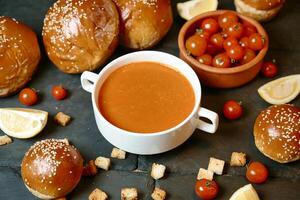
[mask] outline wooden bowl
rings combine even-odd
[[[196,28],[200,26],[201,21],[205,18],[210,17],[216,17],[226,12],[226,10],[218,10],[216,11],[208,12],[201,14],[186,22],[181,29],[179,33],[178,39],[178,43],[180,52],[180,58],[189,64],[194,70],[197,74],[201,82],[210,87],[221,88],[231,88],[240,86],[252,80],[259,72],[261,68],[262,63],[268,49],[269,41],[268,36],[266,32],[262,26],[256,21],[252,19],[239,14],[235,12],[241,20],[249,23],[256,27],[258,33],[262,35],[265,39],[265,46],[257,55],[253,60],[246,64],[234,67],[228,68],[218,68],[202,64],[196,60],[196,59],[189,55],[185,47],[185,42],[188,37],[195,33]]]

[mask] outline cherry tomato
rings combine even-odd
[[[212,64],[212,56],[208,54],[204,54],[198,57],[197,58],[198,61],[203,64],[211,66]]]
[[[255,51],[254,51],[250,49],[246,48],[244,52],[244,55],[242,59],[241,60],[241,64],[245,64],[249,62],[255,58],[256,56],[256,55]]]
[[[216,182],[212,180],[212,181],[205,179],[200,179],[202,180],[198,180],[195,185],[195,192],[198,197],[204,200],[210,200],[216,198],[217,195],[219,191],[219,187],[217,183]]]
[[[228,37],[228,38],[224,40],[223,47],[226,51],[227,49],[232,47],[239,44],[238,43],[238,42],[236,38],[232,37]]]
[[[212,56],[216,54],[218,52],[217,48],[213,45],[212,44],[208,44],[207,46],[206,53],[212,55]]]
[[[218,21],[219,25],[221,28],[225,28],[229,26],[230,24],[234,22],[238,22],[238,17],[235,13],[231,12],[227,11],[229,12],[226,12],[218,17]]]
[[[277,65],[272,62],[269,62],[267,61],[263,63],[262,66],[261,71],[264,76],[268,78],[271,78],[277,75],[278,71],[278,69]]]
[[[244,54],[244,49],[239,45],[235,45],[231,47],[226,50],[227,55],[232,59],[237,60],[239,60],[243,58]]]
[[[210,39],[210,43],[216,47],[218,49],[222,49],[223,45],[224,39],[220,33],[215,33],[217,34],[212,35]]]
[[[259,162],[251,162],[247,169],[246,174],[246,178],[252,183],[260,184],[261,183],[265,182],[267,179],[269,174],[268,170],[265,165]]]
[[[244,22],[244,34],[247,38],[248,37],[254,33],[258,32],[257,31],[256,28],[252,25],[248,23],[249,24],[245,24]]]
[[[209,41],[210,37],[210,33],[209,32],[202,29],[197,29],[196,31],[196,35],[197,34],[201,37],[205,39],[207,41]]]
[[[248,37],[242,37],[239,42],[239,43],[243,48],[247,48],[248,44]]]
[[[24,88],[19,94],[19,101],[23,104],[27,106],[31,106],[37,103],[38,101],[38,95],[37,95],[36,91],[30,88]]]
[[[226,53],[219,53],[221,54],[217,54],[213,59],[213,63],[212,63],[214,67],[225,68],[226,68],[230,67],[231,63],[230,64],[230,59]]]
[[[52,91],[52,96],[57,100],[62,100],[66,98],[68,94],[66,89],[61,86],[62,85],[56,85],[58,86],[53,86],[52,90],[51,93]]]
[[[229,36],[237,38],[241,38],[243,34],[243,25],[241,23],[237,22],[232,22],[230,25],[225,28],[226,33],[227,31],[228,36]]]
[[[241,117],[243,112],[242,106],[237,102],[233,100],[230,100],[226,102],[225,103],[223,107],[223,113],[226,118],[232,120],[237,119]]]
[[[187,50],[194,56],[198,56],[202,55],[205,51],[207,46],[207,43],[205,39],[200,36],[196,34],[188,38],[185,45]]]
[[[222,35],[222,37],[226,39],[227,37],[228,39],[228,35],[227,32],[223,30],[220,34]]]
[[[253,33],[253,34],[249,36],[248,41],[248,47],[253,50],[261,50],[264,46],[264,40],[262,36],[258,33]]]
[[[211,18],[207,18],[205,19],[204,19],[201,25],[201,28],[206,31],[207,31],[212,34],[216,33],[218,31],[219,27],[218,23],[215,19]]]

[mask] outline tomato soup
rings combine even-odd
[[[190,115],[194,107],[195,101],[195,95],[191,85],[187,79],[179,72],[162,64],[153,62],[138,62],[125,65],[112,72],[104,82],[99,92],[98,106],[102,115],[112,124],[122,129],[129,131],[141,133],[151,133],[163,131],[173,127],[177,125]]]

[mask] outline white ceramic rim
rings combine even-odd
[[[98,76],[93,86],[92,95],[92,103],[94,108],[97,115],[110,126],[115,129],[123,132],[126,134],[133,136],[149,137],[162,135],[167,134],[180,128],[195,116],[199,117],[199,115],[197,114],[200,107],[202,92],[201,85],[197,75],[189,65],[179,58],[170,54],[164,52],[156,51],[152,51],[146,50],[148,51],[139,51],[127,54],[120,57],[112,61],[103,68],[99,74],[96,75]],[[163,55],[171,59],[175,59],[178,64],[190,73],[197,82],[193,84],[190,79],[180,72],[189,82],[193,89],[195,97],[195,103],[194,107],[192,111],[187,118],[185,118],[182,122],[171,128],[158,132],[143,133],[137,132],[133,132],[122,129],[114,125],[107,120],[105,118],[101,113],[97,104],[98,98],[99,88],[102,86],[99,86],[100,81],[98,80],[103,76],[109,71],[111,67],[117,64],[121,61],[130,57],[140,56],[146,54],[152,54],[153,56],[158,55]],[[157,62],[156,61],[146,60],[143,61]],[[164,65],[168,66],[168,64],[161,63]],[[169,64],[170,68],[173,67]],[[136,61],[139,62],[144,62],[142,61]],[[178,70],[175,68],[176,71],[180,71]]]

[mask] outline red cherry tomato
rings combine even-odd
[[[236,61],[242,59],[244,55],[244,50],[240,45],[236,45],[232,47],[227,49],[226,52],[227,54],[230,58],[235,60]]]
[[[204,54],[196,58],[200,63],[211,66],[212,64],[212,56],[208,54]]]
[[[262,49],[264,46],[265,41],[264,40],[262,36],[258,33],[253,33],[253,34],[249,36],[248,41],[248,47],[253,50],[257,51]]]
[[[195,192],[198,197],[204,200],[210,200],[216,198],[217,195],[219,191],[219,187],[217,183],[216,182],[212,180],[212,181],[206,179],[202,179],[198,181],[197,181],[195,185]]]
[[[256,28],[252,25],[248,23],[249,24],[245,24],[244,22],[244,34],[247,38],[248,37],[254,33],[258,32],[257,31]]]
[[[206,53],[212,55],[213,56],[218,52],[217,48],[213,45],[212,44],[208,44],[207,46]]]
[[[222,49],[223,45],[224,39],[220,33],[215,33],[217,34],[212,35],[210,39],[210,43],[216,47],[216,49]]]
[[[212,34],[216,33],[218,31],[219,27],[218,23],[215,19],[211,18],[207,18],[205,19],[204,19],[201,25],[201,28],[206,31],[207,31]]]
[[[229,12],[226,12],[218,17],[218,21],[219,25],[221,28],[225,28],[229,26],[230,24],[234,22],[238,22],[238,17],[235,13],[231,12],[227,11]]]
[[[230,36],[236,38],[241,38],[243,34],[243,25],[241,23],[237,22],[234,22],[232,23],[228,26],[225,28],[226,33],[227,31],[228,36]]]
[[[243,112],[242,106],[237,102],[233,100],[232,100],[225,102],[225,103],[223,107],[223,113],[226,118],[232,120],[237,119],[241,117]]]
[[[205,39],[200,36],[196,34],[188,38],[185,44],[187,50],[194,56],[198,56],[202,55],[205,51],[207,46],[207,43]]]
[[[262,66],[261,71],[264,76],[268,78],[271,78],[276,76],[278,72],[278,68],[277,65],[272,62],[269,62],[267,61],[263,63]]]
[[[197,29],[196,34],[203,38],[207,41],[209,41],[210,37],[210,33],[209,32],[202,29]]]
[[[38,101],[38,95],[37,95],[36,91],[30,88],[24,88],[19,94],[19,101],[23,104],[27,106],[31,106],[37,103]]]
[[[255,58],[256,56],[256,55],[255,51],[254,51],[250,49],[246,48],[244,52],[244,55],[242,59],[241,60],[241,64],[245,64],[249,62]]]
[[[247,169],[246,174],[246,178],[252,183],[260,184],[261,183],[265,182],[267,179],[269,174],[268,170],[265,165],[259,162],[251,162]]]
[[[226,68],[230,67],[231,63],[230,64],[230,59],[226,53],[219,53],[221,54],[217,54],[213,59],[213,63],[212,63],[214,67],[225,68]]]
[[[248,37],[242,37],[239,42],[239,43],[243,48],[247,48],[248,44]]]
[[[232,47],[239,44],[238,43],[238,42],[236,38],[232,37],[228,37],[228,38],[224,40],[223,47],[226,51],[227,49]]]
[[[68,94],[66,89],[64,88],[60,85],[56,86],[53,86],[52,90],[51,93],[52,91],[52,96],[57,100],[62,100],[66,98]]]

